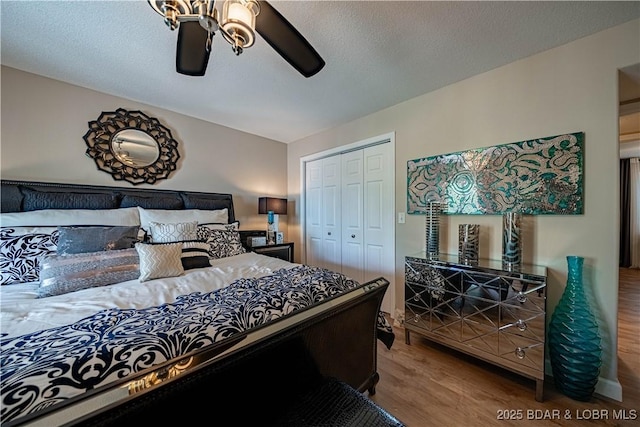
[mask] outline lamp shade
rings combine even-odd
[[[276,198],[268,197],[259,197],[259,214],[266,214],[270,211],[272,211],[276,214],[280,214],[287,215],[287,199]]]

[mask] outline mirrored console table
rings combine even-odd
[[[481,260],[471,263],[460,262],[457,255],[443,254],[431,259],[424,252],[405,257],[405,341],[409,345],[411,332],[527,377],[536,381],[536,400],[543,401],[545,339],[546,321],[546,291],[547,267],[532,265],[522,265],[516,269],[504,269],[500,260]]]

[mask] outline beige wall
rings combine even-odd
[[[177,170],[167,179],[159,181],[154,185],[143,184],[135,187],[218,192],[224,192],[233,194],[237,218],[241,221],[241,229],[266,229],[266,217],[257,213],[258,196],[287,197],[286,144],[228,128],[158,108],[46,78],[7,67],[1,67],[1,106],[2,122],[0,146],[1,164],[0,175],[2,179],[10,179],[132,187],[128,182],[113,180],[110,174],[98,170],[94,161],[84,153],[87,147],[83,138],[88,129],[88,122],[96,120],[103,111],[114,111],[118,108],[141,111],[149,116],[158,118],[170,130],[177,141],[180,154]],[[287,232],[286,216],[282,216],[280,222],[281,231]]]
[[[408,160],[440,154],[573,132],[585,131],[585,184],[584,215],[549,215],[527,218],[524,251],[525,261],[548,266],[548,320],[564,289],[566,278],[566,255],[573,254],[585,257],[584,277],[588,293],[593,293],[605,351],[597,393],[616,399],[621,399],[620,385],[617,379],[617,366],[618,206],[617,69],[640,62],[640,19],[530,57],[424,95],[338,127],[288,145],[288,198],[300,204],[300,157],[395,131],[396,153],[396,212],[406,212],[406,165]],[[396,306],[403,308],[404,256],[424,249],[424,216],[407,215],[406,224],[396,224]],[[498,259],[501,255],[501,217],[496,215],[482,216],[474,215],[472,221],[481,225],[481,257]],[[441,251],[457,253],[457,224],[471,222],[467,215],[446,216],[441,234]],[[289,231],[300,249],[302,241],[298,206],[295,216],[289,214]]]

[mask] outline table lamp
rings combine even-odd
[[[278,240],[276,239],[279,229],[279,215],[287,215],[287,199],[268,197],[259,197],[259,214],[267,214],[267,244],[273,244]]]

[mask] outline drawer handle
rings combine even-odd
[[[330,237],[332,233],[330,232],[327,233]]]
[[[527,300],[527,295],[520,291],[517,295],[516,297],[517,301],[521,303],[525,303]]]
[[[520,359],[524,359],[526,354],[525,350],[520,347],[518,347],[515,351],[515,353],[516,357]]]
[[[352,233],[351,238],[355,238],[356,236],[357,235],[353,234]]]
[[[527,325],[526,322],[520,319],[516,322],[516,324],[517,328],[521,331],[525,331],[527,329]]]

